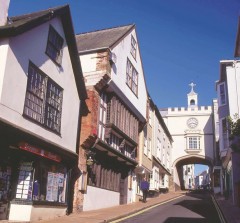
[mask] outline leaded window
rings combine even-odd
[[[98,137],[103,140],[104,140],[105,132],[105,127],[107,115],[107,95],[105,93],[101,93],[100,100],[100,105],[99,116],[99,120]]]
[[[126,76],[126,83],[128,86],[132,91],[135,95],[138,95],[138,73],[132,64],[129,59],[127,59],[127,63]]]
[[[64,40],[63,39],[58,33],[51,25],[49,28],[48,40],[46,49],[46,53],[56,64],[60,65],[62,61],[62,52],[63,44]]]
[[[37,67],[33,63],[29,63],[28,75],[27,88],[26,92],[24,109],[23,114],[28,118],[50,129],[55,132],[60,133],[61,129],[61,115],[62,107],[63,91],[61,87],[56,84],[56,83]]]
[[[131,38],[131,53],[134,58],[135,59],[136,59],[136,55],[137,43],[134,37],[132,35]]]

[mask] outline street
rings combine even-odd
[[[119,222],[124,223],[158,223],[219,223],[224,222],[219,214],[219,212],[213,202],[211,195],[207,192],[201,191],[203,192],[194,192],[188,193],[184,196],[178,199],[172,201],[157,205],[151,208],[146,209],[126,218],[120,219],[116,221],[113,221],[113,223]]]

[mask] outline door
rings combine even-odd
[[[127,173],[123,173],[121,174],[120,185],[120,205],[123,204],[127,204],[127,200],[128,188],[128,175]]]

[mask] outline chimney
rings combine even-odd
[[[10,1],[11,0],[0,0],[0,26],[3,26],[7,24],[8,12]]]

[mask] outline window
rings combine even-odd
[[[198,137],[189,137],[188,140],[188,149],[192,149],[190,150],[195,149],[200,149],[200,138]]]
[[[49,28],[48,40],[46,49],[46,53],[53,61],[59,65],[61,64],[62,59],[62,55],[63,39],[51,25]]]
[[[133,36],[131,36],[131,53],[134,58],[135,60],[136,58],[136,53],[137,43]]]
[[[165,182],[165,175],[163,173],[161,176],[161,186],[164,186]]]
[[[51,163],[53,164],[51,166],[49,162],[40,161],[35,163],[36,168],[34,173],[35,173],[33,185],[33,200],[43,200],[53,202],[65,203],[66,201],[66,193],[67,173],[66,168],[60,165]]]
[[[32,63],[30,62],[29,66],[28,75],[27,88],[25,100],[24,110],[23,114],[27,117],[44,126],[50,129],[55,132],[60,133],[61,123],[61,115],[63,94],[63,90],[52,80],[44,73]]]
[[[66,194],[68,175],[67,177],[67,169],[62,165],[54,162],[41,159],[34,158],[34,160],[29,160],[24,157],[24,161],[20,161],[18,168],[19,172],[18,173],[18,177],[16,195],[15,199],[26,200],[44,201],[51,202],[66,203],[67,199]]]
[[[148,121],[150,126],[152,126],[152,113],[153,111],[151,107],[149,107],[149,121]]]
[[[144,154],[147,155],[148,151],[148,147],[147,134],[147,130],[145,126],[144,131]]]
[[[160,142],[159,138],[157,138],[157,157],[161,162],[161,140]]]
[[[128,58],[127,60],[127,64],[126,77],[126,82],[129,87],[133,92],[136,96],[138,93],[138,74],[136,70],[133,66],[131,62],[130,62]]]
[[[152,145],[151,138],[149,138],[148,143],[148,158],[151,159],[152,157]]]
[[[226,103],[226,96],[225,87],[225,83],[221,83],[218,87],[218,89],[219,103],[220,107],[221,105],[225,105]]]
[[[228,141],[229,135],[229,131],[228,124],[226,118],[225,118],[223,119],[222,120],[222,136],[223,144],[224,148],[222,149],[224,149],[228,148],[229,144],[229,139]]]
[[[102,93],[100,97],[101,97],[100,100],[100,107],[99,122],[98,137],[103,140],[104,140],[105,130],[106,119],[107,107],[107,95],[104,93]]]

